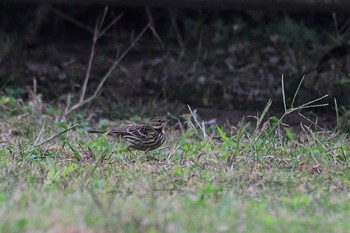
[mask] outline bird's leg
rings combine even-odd
[[[147,160],[148,161],[154,160],[159,162],[160,160],[157,158],[153,156],[153,154],[148,153],[151,151],[148,149],[144,152],[145,156],[145,157]]]
[[[126,148],[128,152],[132,155],[132,160],[135,161],[137,157],[132,150],[130,146],[129,146]]]

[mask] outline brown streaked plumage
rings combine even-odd
[[[87,131],[90,133],[103,133],[108,132],[108,136],[109,135],[117,137],[121,137],[127,144],[129,149],[133,149],[137,150],[146,151],[153,150],[159,147],[164,143],[165,139],[165,127],[168,121],[165,118],[157,117],[153,119],[148,123],[144,123],[138,124],[137,123],[121,128],[117,129],[113,129],[105,131],[101,131],[95,130]]]

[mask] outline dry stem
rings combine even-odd
[[[76,104],[71,107],[67,105],[63,117],[67,116],[69,114],[75,110],[81,107],[92,100],[97,96],[105,82],[110,76],[113,71],[120,62],[129,52],[133,48],[143,35],[150,26],[149,24],[139,33],[135,39],[132,39],[130,46],[119,56],[119,50],[115,60],[112,65],[106,73],[102,78],[93,94],[89,98],[85,98],[86,91],[89,79],[91,75],[91,69],[93,61],[95,54],[95,50],[96,44],[99,38],[114,24],[122,17],[122,13],[108,25],[103,29],[102,28],[103,22],[107,13],[108,7],[106,7],[96,23],[91,49],[87,70],[83,84],[79,100]]]

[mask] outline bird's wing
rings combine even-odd
[[[131,127],[127,129],[127,132],[135,137],[142,139],[142,138],[146,139],[150,137],[151,135],[155,133],[155,129],[151,126],[146,124],[144,125],[139,125],[136,127]]]

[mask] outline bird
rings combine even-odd
[[[158,148],[165,142],[166,136],[165,132],[165,128],[169,120],[161,117],[157,117],[152,119],[149,123],[138,123],[132,124],[121,128],[106,130],[108,131],[90,130],[87,132],[92,133],[99,133],[99,134],[107,132],[109,136],[119,137],[123,139],[127,145],[127,149],[129,150],[131,149],[143,151],[148,151],[153,150]]]

